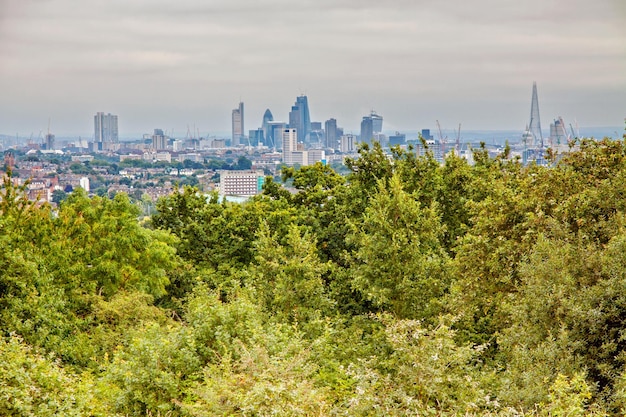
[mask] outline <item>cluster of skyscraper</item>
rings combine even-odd
[[[360,136],[350,134],[344,135],[343,129],[339,127],[335,118],[328,119],[324,123],[311,121],[308,99],[307,95],[299,95],[291,108],[288,122],[274,120],[272,113],[268,108],[265,112],[262,121],[262,126],[254,130],[249,130],[247,137],[243,135],[244,130],[243,113],[244,104],[240,102],[238,107],[232,111],[232,131],[231,146],[265,146],[286,152],[300,152],[305,151],[309,154],[318,156],[319,153],[313,150],[329,150],[345,152],[353,152],[358,141],[370,143],[375,139],[383,143],[386,139],[382,133],[383,118],[373,111],[362,119]],[[294,158],[302,163],[304,157],[298,153],[284,158],[291,162]]]
[[[548,138],[548,144],[545,144],[541,126],[538,100],[537,85],[534,81],[532,92],[530,120],[522,137],[522,143],[524,147],[523,154],[523,162],[534,161],[538,163],[543,163],[543,154],[545,149],[549,147],[556,151],[562,151],[568,145],[568,141],[579,136],[570,124],[571,132],[571,136],[567,134],[567,130],[563,118],[559,116],[550,125],[550,134]]]

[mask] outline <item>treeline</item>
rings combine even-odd
[[[474,166],[451,154],[442,166],[433,158],[394,148],[391,158],[377,145],[362,148],[358,159],[345,161],[351,173],[345,178],[322,164],[283,171],[283,177],[299,191],[293,195],[269,178],[262,194],[243,204],[229,203],[190,188],[159,201],[157,215],[138,221],[138,208],[122,193],[111,199],[87,196],[78,189],[54,211],[27,201],[22,190],[5,179],[0,207],[0,416],[124,416],[303,415],[370,416],[440,415],[543,416],[621,415],[626,407],[626,142],[583,140],[578,149],[549,166],[523,166],[506,152],[493,160],[483,148],[474,152]]]

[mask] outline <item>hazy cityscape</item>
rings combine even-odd
[[[119,115],[98,111],[93,117],[93,135],[59,139],[50,128],[36,136],[22,137],[0,136],[0,148],[5,154],[5,167],[13,169],[21,183],[30,178],[30,199],[58,203],[77,186],[92,194],[111,196],[118,192],[124,192],[152,206],[159,198],[176,191],[183,185],[193,185],[206,192],[216,190],[223,196],[247,197],[261,193],[266,175],[280,177],[282,166],[305,166],[317,163],[330,164],[340,170],[346,157],[356,158],[360,146],[378,144],[387,152],[396,147],[423,155],[428,151],[442,164],[447,154],[453,153],[473,163],[473,150],[484,145],[493,157],[499,154],[506,143],[511,147],[511,157],[517,157],[523,163],[543,163],[545,150],[549,148],[559,154],[568,152],[577,139],[585,137],[620,138],[619,127],[596,128],[591,131],[581,130],[576,120],[567,123],[559,116],[549,120],[549,131],[542,130],[538,88],[534,82],[530,103],[530,115],[524,130],[514,131],[463,132],[461,122],[456,129],[444,131],[438,119],[433,128],[425,128],[418,131],[388,133],[384,128],[384,116],[372,110],[361,118],[360,130],[346,132],[337,119],[332,117],[322,121],[311,120],[308,95],[300,95],[296,97],[285,121],[275,120],[269,107],[254,124],[241,101],[231,112],[231,134],[202,135],[200,128],[190,126],[184,136],[176,136],[174,132],[157,127],[138,138],[128,137],[121,139]]]
[[[0,0],[0,416],[151,416],[155,417],[276,416],[606,417],[626,415],[626,0],[100,0]]]

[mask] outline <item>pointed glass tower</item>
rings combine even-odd
[[[532,99],[530,121],[528,128],[533,137],[533,141],[536,147],[538,145],[542,150],[544,146],[543,139],[541,129],[539,109],[538,101],[537,86],[536,82],[533,83]]]

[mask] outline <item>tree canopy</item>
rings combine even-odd
[[[283,180],[294,185],[291,193],[269,178],[262,193],[243,203],[229,203],[215,194],[204,195],[191,186],[159,200],[150,219],[140,218],[141,208],[121,192],[113,198],[87,196],[81,189],[55,196],[59,207],[29,202],[25,186],[16,186],[9,172],[0,191],[0,414],[10,416],[81,416],[346,415],[387,416],[426,415],[552,416],[623,415],[626,401],[626,141],[583,140],[569,153],[553,157],[549,166],[523,165],[507,153],[491,159],[483,148],[475,151],[473,163],[452,154],[439,164],[430,152],[418,157],[413,148],[385,151],[377,144],[360,147],[358,158],[346,160],[346,177],[323,164],[283,169]],[[74,170],[90,168],[79,163]]]

